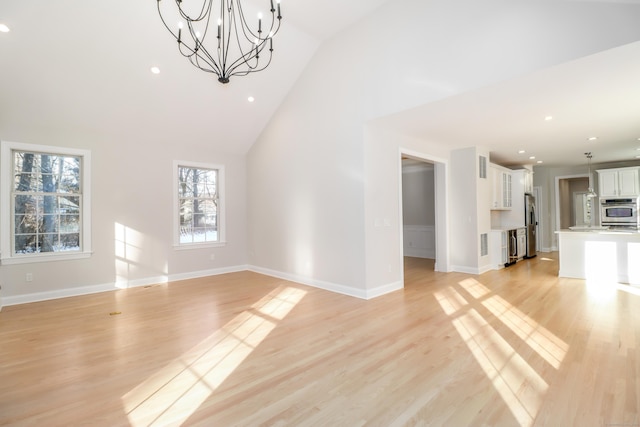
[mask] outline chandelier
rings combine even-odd
[[[282,17],[281,15],[280,0],[276,0],[276,4],[274,9],[274,0],[270,0],[270,9],[271,17],[269,25],[263,25],[263,16],[259,12],[252,30],[246,19],[240,0],[168,0],[174,13],[171,18],[165,19],[168,11],[161,6],[162,0],[157,0],[158,13],[164,25],[177,41],[179,52],[198,68],[204,71],[216,74],[219,82],[227,84],[231,76],[245,76],[251,73],[264,70],[270,64],[273,52],[273,38],[279,29]]]

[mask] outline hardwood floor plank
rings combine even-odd
[[[38,425],[57,426],[80,425],[117,426],[177,425],[300,426],[537,426],[630,424],[640,421],[640,361],[636,353],[640,339],[640,291],[621,285],[602,290],[581,280],[557,278],[557,254],[542,254],[536,258],[478,276],[433,271],[433,260],[405,258],[405,289],[365,301],[250,272],[243,272],[3,308],[0,314],[0,425],[25,426]]]

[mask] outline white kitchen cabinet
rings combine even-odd
[[[639,173],[640,167],[629,167],[627,168],[617,168],[613,169],[597,170],[598,176],[599,191],[598,192],[600,197],[640,196],[640,182]]]
[[[490,164],[491,177],[493,184],[491,210],[503,210],[512,208],[512,176],[510,171],[497,165]]]
[[[508,238],[506,230],[492,230],[489,234],[489,243],[492,269],[502,269],[508,261],[508,249],[507,240]]]

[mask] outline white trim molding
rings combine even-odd
[[[1,141],[0,146],[0,250],[2,264],[16,264],[81,259],[90,257],[92,253],[91,228],[91,150],[72,148]],[[11,241],[13,237],[12,228],[12,212],[11,202],[13,165],[12,154],[14,150],[37,153],[76,156],[82,158],[80,184],[82,189],[81,194],[81,251],[28,254],[13,254]]]
[[[199,271],[158,276],[125,281],[118,281],[105,284],[77,287],[58,290],[33,293],[14,296],[4,297],[3,302],[5,306],[36,302],[69,297],[78,296],[138,287],[162,284],[175,281],[211,276],[249,270],[246,265],[235,266]]]

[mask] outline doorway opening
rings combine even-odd
[[[401,264],[405,267],[402,271],[402,279],[404,284],[404,271],[419,272],[448,271],[448,261],[446,230],[446,164],[436,159],[429,159],[417,153],[410,153],[401,149],[400,158],[400,187],[401,249]]]
[[[593,226],[594,214],[592,203],[592,199],[585,197],[589,187],[589,179],[588,175],[573,175],[573,176],[556,177],[556,226],[557,230],[567,229],[574,226]]]

